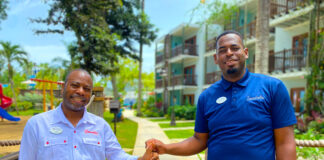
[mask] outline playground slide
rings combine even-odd
[[[11,116],[6,110],[3,110],[8,107],[12,104],[12,99],[3,95],[2,89],[2,85],[0,83],[0,102],[1,100],[0,107],[0,117],[4,118],[10,121],[20,121],[20,118],[15,117]]]
[[[0,117],[1,117],[10,121],[20,121],[20,118],[11,116],[8,112],[0,107]]]

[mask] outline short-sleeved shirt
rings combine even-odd
[[[228,81],[223,78],[208,88],[200,95],[197,106],[195,132],[204,133],[209,133],[208,146],[208,159],[235,160],[255,160],[259,159],[274,160],[275,158],[274,129],[285,127],[296,123],[296,119],[292,105],[287,90],[281,81],[272,77],[260,74],[250,73],[246,68],[246,72],[243,78],[234,83]]]
[[[109,160],[135,160],[139,157],[129,155],[123,151],[115,136],[107,122],[102,118],[85,111],[82,119],[78,123],[75,128],[67,119],[64,114],[61,105],[54,110],[39,114],[29,119],[25,127],[22,138],[19,156],[19,160],[88,160],[103,160],[106,158]]]

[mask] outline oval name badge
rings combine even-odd
[[[223,96],[224,97],[219,97],[216,101],[217,104],[221,104],[225,102],[227,99],[227,98]]]
[[[54,134],[61,134],[63,131],[63,129],[59,127],[52,127],[51,129],[50,127],[50,132]]]

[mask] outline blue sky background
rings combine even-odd
[[[36,29],[45,29],[47,26],[29,22],[31,18],[46,17],[48,12],[49,6],[41,1],[43,0],[10,0],[8,14],[8,18],[0,23],[0,41],[9,41],[13,44],[18,44],[27,52],[30,60],[37,63],[37,64],[46,62],[51,63],[51,60],[56,57],[61,57],[65,59],[69,59],[66,47],[66,45],[75,39],[73,32],[67,32],[63,35],[57,34],[47,34],[35,35],[33,31]],[[158,38],[164,35],[181,23],[185,22],[189,22],[190,15],[190,11],[200,3],[200,0],[145,0],[145,12],[149,17],[151,22],[159,29]],[[154,43],[150,46],[144,46],[143,59],[144,57],[143,68],[144,72],[154,72],[154,63],[155,59],[154,57],[155,45]]]

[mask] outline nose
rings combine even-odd
[[[230,49],[232,48],[227,48],[226,55],[226,56],[231,57],[233,54],[232,50]]]
[[[81,96],[84,96],[85,94],[85,89],[84,91],[83,87],[79,87],[76,91],[77,94]]]

